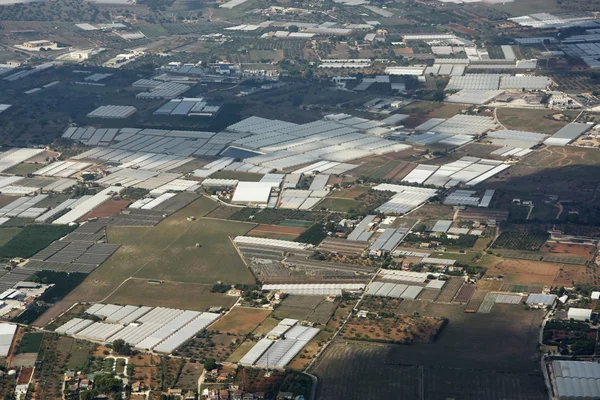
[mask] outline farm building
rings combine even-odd
[[[4,324],[0,324],[0,357],[7,357],[10,350],[15,333],[16,333],[17,325],[8,324],[2,323]]]
[[[544,141],[545,145],[564,146],[570,143],[576,139],[592,127],[592,125],[585,124],[581,123],[572,123],[567,125],[561,129],[549,138]]]
[[[555,302],[558,296],[549,294],[530,294],[526,302],[531,308],[542,308],[548,306],[552,306]]]
[[[269,182],[239,182],[237,186],[232,199],[232,203],[237,204],[246,204],[267,206],[271,194],[272,184]]]
[[[568,319],[573,319],[579,321],[584,321],[589,320],[591,319],[592,311],[591,309],[586,309],[570,307],[567,315]]]

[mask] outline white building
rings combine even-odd
[[[584,321],[589,320],[591,319],[592,311],[593,310],[589,309],[575,308],[573,307],[568,310],[568,319],[573,319],[579,321]]]

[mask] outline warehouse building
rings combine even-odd
[[[567,315],[568,319],[571,319],[579,321],[583,321],[590,320],[592,315],[592,310],[590,309],[586,309],[571,307],[568,311]]]
[[[588,124],[580,123],[570,123],[561,129],[549,138],[544,141],[545,145],[560,146],[564,146],[569,144],[575,140],[584,133],[589,130],[593,126]]]
[[[231,200],[233,204],[240,204],[260,206],[267,206],[271,195],[272,185],[270,182],[239,182],[236,188],[233,196]]]
[[[0,357],[7,357],[10,351],[15,334],[17,329],[17,325],[10,324],[4,323],[0,323]]]

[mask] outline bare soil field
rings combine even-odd
[[[596,286],[600,284],[600,272],[596,266],[563,265],[562,265],[558,274],[553,284],[556,286],[563,286],[570,287],[576,284],[587,286]]]
[[[307,229],[303,228],[293,227],[274,225],[260,224],[246,234],[249,236],[253,236],[277,239],[282,238],[295,239],[299,235]]]
[[[132,202],[128,200],[110,200],[95,209],[91,212],[83,216],[79,221],[86,221],[91,218],[99,218],[110,217],[116,215],[125,208]]]
[[[59,316],[63,313],[67,311],[75,302],[66,300],[61,300],[55,304],[49,309],[34,321],[33,325],[38,327],[42,327],[46,325],[51,321]]]
[[[365,318],[361,318],[354,316],[350,319],[341,332],[344,339],[353,340],[363,340],[404,344],[417,343],[429,343],[433,341],[443,326],[443,320],[429,317],[417,317],[392,315],[388,317],[383,317],[375,313],[370,314]]]
[[[548,241],[541,247],[540,252],[545,253],[557,254],[566,255],[574,255],[584,257],[589,261],[595,253],[596,250],[594,246],[584,245],[571,244],[559,243]]]
[[[245,335],[253,331],[272,312],[270,310],[242,307],[235,307],[225,316],[220,319],[209,328],[213,331],[217,331],[225,333],[229,333],[239,335]]]
[[[500,263],[488,268],[486,274],[490,276],[502,275],[507,282],[530,284],[541,284],[551,286],[554,282],[560,271],[561,266],[557,264],[535,261],[524,260],[504,259]]]

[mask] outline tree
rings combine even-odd
[[[123,340],[122,339],[118,339],[114,341],[112,345],[115,352],[120,355],[130,355],[132,351],[131,346],[131,345],[127,343]]]
[[[208,371],[213,369],[217,367],[217,364],[214,358],[207,358],[204,362],[204,369]]]

